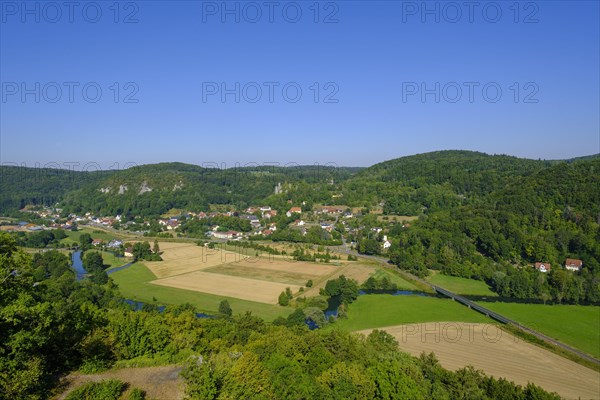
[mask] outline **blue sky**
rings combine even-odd
[[[406,155],[444,149],[465,149],[544,159],[568,158],[600,152],[599,50],[600,14],[598,1],[567,2],[559,1],[519,2],[478,2],[471,11],[461,2],[426,2],[385,1],[276,2],[271,13],[266,2],[220,2],[183,1],[179,2],[144,1],[126,2],[81,2],[71,11],[61,2],[1,2],[0,47],[1,114],[0,119],[0,161],[4,164],[97,163],[103,167],[168,161],[233,165],[276,163],[325,164],[364,166]]]

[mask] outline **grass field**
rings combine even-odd
[[[526,304],[493,302],[484,302],[484,306],[524,325],[597,357],[600,357],[600,306],[595,306]]]
[[[449,276],[434,272],[427,280],[433,284],[458,294],[468,295],[491,296],[489,297],[498,296],[494,292],[493,293],[485,282],[466,278]]]
[[[109,266],[105,269],[111,269],[117,267],[123,266],[131,261],[131,258],[117,257],[112,253],[104,251],[100,251],[101,254],[103,259],[103,263]],[[93,249],[90,251],[94,251]]]
[[[79,238],[81,234],[87,233],[91,235],[92,239],[99,239],[108,242],[113,239],[121,239],[124,235],[110,233],[107,231],[92,227],[84,226],[80,227],[78,231],[74,231],[66,230],[65,232],[68,237],[61,240],[61,243],[71,244],[72,242],[79,243]]]
[[[286,316],[294,310],[274,305],[242,300],[237,298],[220,296],[193,291],[162,286],[151,284],[150,282],[156,280],[156,276],[142,264],[138,263],[130,267],[109,275],[118,284],[122,295],[126,298],[139,301],[161,305],[174,305],[186,303],[192,304],[202,311],[209,313],[215,313],[221,300],[226,299],[228,300],[235,314],[242,313],[248,311],[269,321],[281,316]]]
[[[556,392],[566,399],[600,399],[600,374],[594,370],[584,367],[547,350],[526,342],[500,329],[498,325],[437,322],[386,327],[382,329],[395,336],[401,349],[417,357],[423,352],[434,352],[443,367],[455,370],[471,365],[487,374],[504,378],[524,386],[532,382],[551,392]],[[368,335],[369,330],[360,332]]]
[[[419,290],[416,286],[404,279],[400,276],[396,274],[386,270],[380,267],[377,267],[373,276],[377,279],[381,279],[385,276],[397,285],[399,290]]]
[[[360,297],[348,307],[348,319],[339,319],[334,326],[351,331],[411,323],[445,321],[470,322],[491,322],[492,320],[449,299],[442,299],[433,297],[415,296],[365,295]]]

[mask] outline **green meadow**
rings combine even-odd
[[[379,280],[385,277],[396,284],[399,290],[408,290],[415,291],[420,290],[415,285],[408,281],[403,278],[397,274],[378,266],[375,272],[372,276]]]
[[[413,295],[405,296],[382,295],[362,295],[348,307],[348,319],[340,319],[335,323],[336,327],[352,331],[366,329],[413,323],[443,321],[485,323],[492,323],[492,320],[449,299]]]
[[[481,302],[482,305],[507,317],[515,320],[523,325],[533,329],[590,354],[596,357],[600,357],[600,306],[559,305],[528,304],[493,302]]]
[[[487,284],[485,282],[477,280],[459,277],[455,277],[441,274],[436,272],[427,279],[430,283],[441,287],[457,294],[467,295],[490,296],[497,296],[497,294],[491,291]]]

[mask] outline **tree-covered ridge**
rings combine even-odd
[[[433,213],[422,217],[408,229],[395,231],[398,246],[390,250],[390,257],[398,266],[423,274],[427,268],[442,270],[446,274],[487,280],[499,294],[512,297],[535,297],[576,302],[585,301],[600,302],[600,159],[570,163],[558,163],[531,175],[517,178],[514,182],[489,194],[476,202]],[[566,258],[584,259],[585,269],[579,273],[565,273],[561,268]],[[535,261],[550,263],[554,268],[548,275],[520,267],[532,266]]]
[[[33,168],[4,165],[0,165],[0,212],[6,212],[20,209],[28,205],[43,205],[50,206],[61,200],[65,194],[84,186],[96,183],[108,175],[106,172],[82,172],[56,168]]]
[[[254,165],[229,167],[217,164],[208,164],[204,167],[180,163],[161,163],[159,164],[135,166],[127,169],[96,172],[86,172],[55,169],[43,169],[7,166],[1,166],[0,191],[0,212],[15,211],[27,205],[52,205],[59,201],[67,212],[89,211],[106,215],[127,214],[146,216],[160,215],[172,208],[182,208],[192,210],[207,210],[210,204],[220,204],[240,207],[263,201],[274,193],[277,185],[282,184],[281,191],[291,190],[298,184],[304,184],[312,187],[327,186],[334,182],[344,181],[361,169],[327,165],[301,166],[297,165],[283,166]]]
[[[361,171],[355,179],[364,177],[386,182],[393,181],[402,181],[406,184],[414,187],[418,187],[428,184],[440,184],[449,182],[458,193],[491,191],[497,181],[508,176],[520,175],[527,175],[553,164],[549,161],[539,161],[504,155],[490,155],[478,152],[453,150],[426,153],[404,157],[380,163]]]
[[[377,164],[362,171],[345,183],[343,194],[348,203],[365,206],[382,202],[384,206],[384,212],[391,214],[416,215],[469,203],[509,184],[519,177],[527,176],[551,166],[553,162],[524,159],[502,155],[489,155],[482,153],[467,151],[440,151],[399,158]]]
[[[83,172],[63,169],[0,166],[0,212],[14,211],[27,205],[50,205],[60,202],[68,212],[90,211],[106,215],[125,214],[155,216],[174,208],[206,210],[212,204],[230,205],[236,208],[262,202],[281,203],[287,199],[314,204],[341,204],[351,206],[371,206],[383,202],[386,213],[413,215],[458,206],[498,189],[520,177],[528,176],[562,161],[539,161],[467,151],[441,151],[410,156],[384,162],[365,169],[340,167],[331,164],[310,166],[288,165],[227,165],[216,163],[206,163],[202,166],[179,163],[164,163],[136,166],[121,170]],[[281,183],[280,193],[286,194],[275,195],[275,187]],[[581,158],[587,161],[595,157]]]

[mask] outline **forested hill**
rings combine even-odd
[[[356,176],[355,180],[368,179],[385,182],[393,182],[400,181],[409,186],[416,188],[431,184],[438,184],[449,183],[457,193],[484,193],[493,190],[510,178],[517,176],[529,175],[553,164],[551,161],[539,161],[503,155],[489,155],[484,153],[467,151],[450,150],[433,152],[404,157],[380,163],[366,169]]]
[[[210,204],[226,204],[242,207],[259,202],[274,194],[276,186],[282,184],[281,191],[289,189],[288,185],[300,182],[315,187],[344,181],[361,169],[320,165],[306,166],[245,166],[226,169],[217,164],[206,167],[180,163],[162,163],[138,166],[122,170],[112,170],[100,172],[83,172],[55,169],[44,169],[4,166],[0,167],[0,212],[5,213],[18,210],[26,205],[52,205],[58,202],[69,212],[90,211],[108,215],[127,213],[144,216],[159,215],[174,207],[194,210],[206,210]]]
[[[425,214],[407,230],[399,232],[395,239],[398,244],[390,256],[399,267],[411,269],[418,264],[421,273],[426,273],[428,269],[441,269],[445,274],[486,279],[496,291],[506,296],[526,298],[548,294],[558,300],[599,302],[600,298],[600,189],[600,157],[584,161],[560,162],[526,176],[517,176],[503,187],[498,188],[488,195],[467,203]],[[581,276],[560,275],[560,268],[546,280],[546,276],[537,277],[524,270],[516,270],[511,266],[531,264],[537,261],[549,262],[553,267],[564,264],[565,257],[585,260],[586,267]],[[556,284],[562,278],[566,283]]]
[[[380,163],[368,168],[350,168],[331,166],[249,166],[226,168],[216,164],[201,166],[179,163],[165,163],[137,166],[126,169],[97,172],[82,172],[48,168],[44,169],[6,166],[0,166],[0,213],[15,211],[27,205],[52,205],[59,202],[67,212],[89,211],[105,215],[124,214],[147,216],[159,215],[174,207],[193,211],[206,210],[211,205],[230,205],[237,208],[260,203],[284,207],[289,198],[295,203],[301,202],[369,207],[384,203],[384,212],[389,214],[418,215],[468,204],[499,190],[511,187],[517,190],[532,191],[531,187],[514,184],[520,180],[559,165],[587,163],[598,159],[598,155],[563,161],[547,161],[523,159],[504,155],[491,155],[468,151],[439,151],[400,158]],[[570,195],[586,196],[584,187]],[[274,190],[281,183],[278,193]]]
[[[28,205],[52,205],[61,200],[65,194],[87,185],[93,185],[108,176],[109,172],[91,172],[85,173],[66,169],[50,168],[36,168],[20,167],[1,165],[0,170],[0,212],[4,213],[20,209]]]
[[[417,215],[455,207],[460,205],[471,204],[494,192],[514,185],[522,179],[556,166],[583,162],[587,160],[598,160],[598,155],[583,158],[579,160],[556,160],[550,161],[525,159],[504,155],[491,155],[477,152],[452,150],[427,153],[395,159],[377,164],[362,171],[347,181],[344,186],[344,198],[350,204],[356,203],[375,204],[380,202],[384,203],[384,212],[390,214]]]

